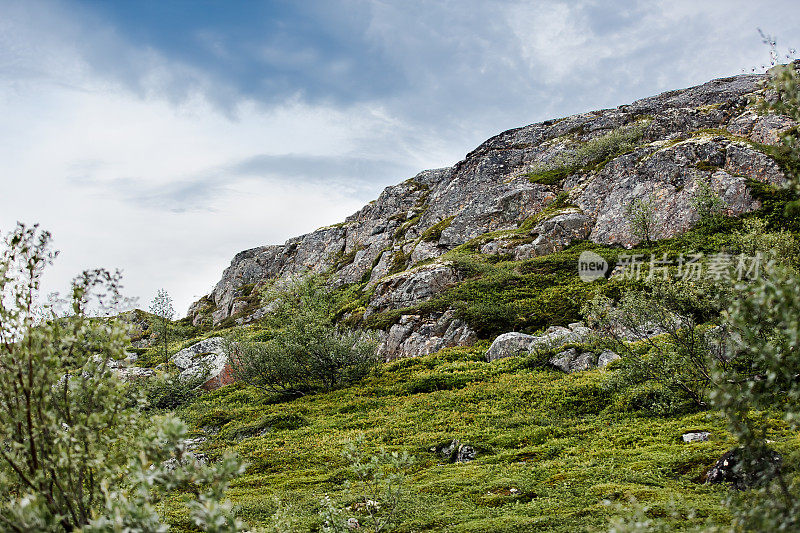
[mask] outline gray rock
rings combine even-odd
[[[753,111],[747,111],[730,122],[727,129],[732,133],[739,136],[746,137],[753,141],[765,144],[776,145],[780,143],[780,135],[796,125],[793,120],[788,117],[770,114],[766,115],[761,115]]]
[[[232,381],[232,373],[228,362],[225,341],[222,337],[213,337],[199,342],[173,355],[171,360],[179,369],[183,378],[189,379],[201,376],[205,379],[204,387],[210,389],[217,388]]]
[[[562,250],[570,245],[574,241],[588,238],[594,225],[594,220],[589,216],[575,211],[559,214],[540,223],[535,227],[532,233],[538,234],[532,245],[537,255],[545,255]]]
[[[392,326],[384,336],[378,350],[378,355],[387,361],[403,357],[415,357],[434,353],[444,348],[471,345],[477,340],[477,334],[459,319],[455,318],[455,312],[452,308],[437,317],[422,317],[418,315],[403,315],[398,323]]]
[[[620,359],[620,356],[614,352],[609,350],[603,350],[598,357],[597,364],[598,368],[604,368],[613,361]]]
[[[501,358],[525,355],[532,353],[538,350],[555,350],[564,345],[571,343],[582,342],[590,338],[594,333],[591,329],[586,327],[581,323],[574,323],[566,327],[555,326],[547,329],[544,334],[537,336],[527,335],[522,333],[512,332],[498,336],[490,346],[486,354],[486,360],[490,362]],[[559,359],[560,354],[553,359]],[[552,363],[557,366],[562,363]],[[568,369],[570,363],[566,363]],[[576,352],[575,357],[579,356]]]
[[[442,263],[435,263],[419,267],[390,276],[377,283],[366,309],[365,318],[376,312],[409,307],[424,301],[445,290],[460,279],[453,265]]]
[[[711,433],[707,431],[699,431],[697,432],[688,432],[683,434],[682,437],[683,442],[687,443],[700,442],[704,442],[709,440]]]
[[[514,332],[510,332],[498,336],[493,342],[487,351],[486,358],[489,362],[502,358],[529,354],[532,343],[538,338],[533,336],[521,333]]]
[[[587,352],[579,353],[576,348],[571,348],[557,354],[557,355],[550,359],[549,363],[559,369],[567,373],[571,373],[575,372],[588,370],[597,366],[598,356],[591,352]]]
[[[458,439],[455,439],[450,443],[439,448],[439,452],[442,458],[450,462],[462,463],[469,462],[475,459],[477,452],[475,448],[468,444],[461,443]]]
[[[596,222],[589,236],[593,242],[622,244],[626,246],[637,244],[625,215],[626,206],[636,199],[653,198],[655,225],[653,238],[659,239],[671,237],[689,229],[699,218],[693,204],[701,180],[710,180],[711,188],[719,193],[728,215],[737,215],[757,209],[760,205],[746,190],[746,180],[751,179],[777,185],[785,183],[785,178],[777,164],[765,155],[743,142],[731,141],[724,137],[703,134],[684,141],[662,147],[645,147],[611,161],[578,190],[574,191],[573,201],[588,215],[595,217]],[[699,161],[718,166],[719,170],[711,175],[695,168]]]

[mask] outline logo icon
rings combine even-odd
[[[578,271],[580,279],[585,282],[592,282],[599,279],[604,278],[608,268],[608,263],[602,256],[590,251],[585,251],[580,254],[578,261]]]

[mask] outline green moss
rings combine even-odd
[[[435,224],[423,232],[421,236],[421,240],[425,242],[437,242],[440,238],[443,231],[449,227],[452,221],[456,217],[451,216],[446,218]]]
[[[399,249],[394,250],[389,267],[389,275],[404,271],[407,268],[409,257],[407,254],[405,254],[401,248],[397,248]]]
[[[716,172],[719,168],[718,166],[713,164],[706,160],[702,160],[695,164],[695,168],[701,171],[706,172]]]
[[[553,169],[536,172],[536,171],[525,174],[531,183],[551,186],[556,185],[560,185],[564,179],[579,169],[579,167],[562,167]]]
[[[326,494],[342,506],[352,502],[345,483],[352,475],[340,452],[348,440],[363,434],[368,450],[411,451],[417,458],[409,479],[398,531],[524,531],[563,532],[607,530],[610,517],[628,512],[632,498],[663,516],[676,531],[708,523],[720,525],[731,520],[722,504],[726,489],[702,484],[702,473],[733,445],[722,419],[705,412],[669,417],[645,416],[634,410],[622,410],[604,386],[605,374],[602,370],[572,374],[525,368],[518,357],[490,363],[483,362],[483,347],[450,349],[431,355],[384,364],[378,376],[348,389],[277,403],[246,386],[233,385],[202,396],[181,413],[196,428],[208,426],[222,430],[209,440],[203,451],[213,458],[230,449],[250,465],[245,475],[234,481],[227,494],[239,510],[240,517],[254,525],[264,524],[275,511],[275,499],[289,503],[302,531],[319,530],[319,500]],[[161,506],[177,531],[191,530],[193,524],[183,506],[184,493],[167,494]],[[466,464],[451,463],[440,450],[455,437],[478,448],[476,460]],[[800,439],[776,419],[770,437],[782,453],[800,446]],[[271,428],[265,421],[288,413],[298,416],[302,422],[283,429]],[[713,432],[709,442],[685,444],[680,435],[693,429]],[[661,511],[675,501],[682,511],[677,517]]]

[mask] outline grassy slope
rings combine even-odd
[[[477,347],[444,350],[438,354],[384,364],[380,374],[357,386],[334,392],[279,402],[243,385],[233,385],[203,396],[180,413],[202,434],[201,428],[219,429],[206,446],[212,456],[232,448],[251,464],[246,474],[235,482],[228,494],[240,508],[242,518],[254,524],[266,521],[276,511],[276,497],[292,507],[306,531],[318,529],[317,509],[322,495],[329,494],[340,506],[354,502],[344,487],[349,472],[340,452],[347,441],[363,433],[369,446],[411,451],[418,458],[409,481],[409,493],[401,531],[603,531],[609,517],[622,512],[632,498],[650,505],[650,514],[667,516],[666,508],[674,501],[683,514],[673,525],[676,531],[703,520],[723,521],[727,518],[721,502],[726,490],[701,484],[702,473],[734,443],[724,431],[724,422],[711,411],[659,418],[625,410],[625,403],[602,385],[609,372],[595,371],[568,375],[538,368],[523,359],[507,359],[491,363],[483,362],[486,341]],[[560,253],[519,263],[480,256],[469,243],[449,255],[470,273],[469,279],[435,300],[407,312],[434,311],[452,306],[486,338],[510,329],[533,331],[543,326],[575,320],[581,304],[596,291],[619,291],[615,282],[581,284],[574,269],[579,252],[588,248],[598,251],[612,262],[621,249],[580,243]],[[712,231],[696,230],[635,253],[655,254],[697,251],[712,253],[728,247],[741,221],[731,220]],[[783,215],[786,193],[753,186],[764,207],[755,215],[768,221],[771,229],[800,230],[798,218]],[[448,464],[429,449],[456,438],[480,448],[478,458],[470,464]],[[178,493],[165,500],[163,507],[179,530],[192,529]],[[800,440],[775,420],[773,425],[777,451],[797,450]],[[709,443],[684,444],[679,436],[689,430],[709,430],[715,434]],[[377,321],[384,327],[398,318],[400,312],[388,312]],[[247,328],[258,336],[258,326]],[[194,341],[180,339],[183,346]]]
[[[418,458],[410,479],[406,517],[399,531],[578,531],[603,529],[609,516],[621,511],[606,501],[628,505],[631,498],[654,505],[652,513],[659,513],[674,499],[681,509],[696,509],[698,518],[676,522],[675,530],[699,520],[726,518],[720,502],[725,491],[698,483],[703,473],[734,442],[724,433],[722,420],[710,412],[669,418],[649,417],[623,410],[603,385],[605,370],[566,375],[555,371],[527,369],[525,359],[506,359],[491,363],[484,362],[482,348],[449,349],[434,355],[384,365],[380,375],[352,388],[276,404],[254,389],[237,384],[203,396],[183,413],[196,427],[218,426],[221,430],[208,445],[212,455],[231,448],[251,464],[246,475],[235,482],[228,495],[241,507],[241,517],[253,524],[266,520],[276,509],[275,497],[291,505],[309,531],[318,526],[316,511],[324,493],[342,505],[353,503],[342,484],[348,477],[347,464],[340,454],[345,442],[363,433],[370,446],[410,451]],[[477,459],[469,464],[447,464],[429,449],[456,437],[480,449]],[[711,442],[686,444],[681,441],[682,432],[707,429],[715,434]],[[190,526],[179,504],[183,496],[175,495],[167,503],[174,525]],[[780,449],[800,445],[798,437],[787,434],[776,421],[774,437]],[[247,437],[263,429],[264,435]]]

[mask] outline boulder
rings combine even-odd
[[[597,366],[598,357],[595,353],[589,352],[580,353],[576,348],[570,348],[559,353],[549,360],[550,364],[567,373],[588,370]]]
[[[233,382],[233,372],[228,360],[225,341],[222,337],[210,337],[174,354],[170,360],[179,368],[182,377],[189,379],[201,376],[205,379],[202,387],[207,390],[212,390]]]
[[[683,434],[682,437],[683,442],[687,443],[700,442],[704,442],[709,440],[711,433],[707,431],[697,431],[695,432],[688,432]]]
[[[535,336],[514,332],[503,334],[497,337],[487,351],[486,358],[489,362],[502,358],[529,354],[542,349],[555,350],[566,344],[586,341],[593,334],[592,330],[586,327],[581,323],[571,323],[568,327],[554,326],[549,328],[541,335]]]
[[[383,337],[378,349],[378,355],[386,361],[392,360],[402,357],[414,357],[434,353],[444,348],[450,347],[471,345],[478,339],[477,334],[462,320],[455,318],[455,312],[452,308],[441,314],[428,317],[422,317],[418,315],[403,315],[397,324],[393,325]]]
[[[547,219],[539,224],[533,229],[532,233],[538,235],[531,245],[537,256],[550,254],[562,250],[567,247],[574,241],[588,238],[595,222],[592,217],[577,211],[569,211]]]
[[[620,356],[614,352],[609,350],[603,350],[598,357],[597,364],[598,368],[604,368],[613,361],[620,359]]]
[[[515,332],[510,332],[498,336],[493,342],[487,351],[486,358],[489,362],[502,358],[529,354],[531,345],[537,338],[531,335]]]
[[[449,462],[462,463],[469,462],[475,459],[477,451],[474,447],[468,444],[462,443],[457,439],[455,439],[451,442],[432,449],[438,452],[442,458]]]
[[[744,490],[761,484],[773,478],[780,469],[782,462],[782,456],[773,450],[766,450],[761,457],[747,459],[744,450],[740,448],[736,448],[725,453],[706,473],[706,483],[711,484],[729,483],[735,490]]]

